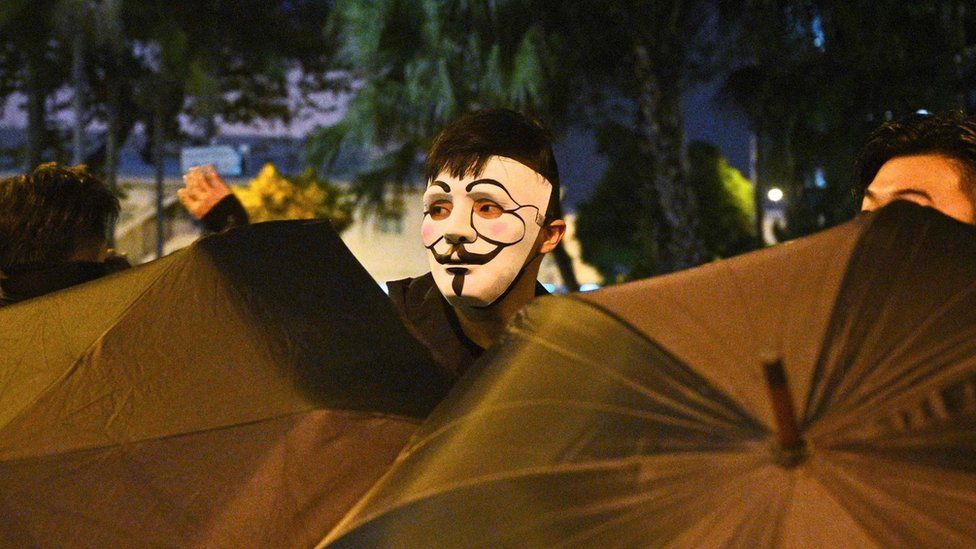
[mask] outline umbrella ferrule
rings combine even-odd
[[[806,454],[806,445],[802,438],[797,420],[794,406],[781,358],[764,363],[763,368],[769,391],[771,405],[776,425],[776,441],[774,452],[776,462],[785,467],[792,467],[804,461]]]

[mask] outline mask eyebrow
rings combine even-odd
[[[473,181],[465,187],[466,192],[470,192],[474,186],[483,184],[495,186],[501,189],[514,203],[519,204],[511,195],[503,184],[493,179],[486,178]]]
[[[432,187],[438,187],[442,188],[445,192],[450,193],[452,188],[446,183],[440,180],[431,182],[428,186],[428,190]]]
[[[924,198],[931,201],[932,199],[931,195],[926,191],[919,189],[908,188],[910,189],[900,189],[894,193],[893,193],[895,197],[912,196],[916,196]]]

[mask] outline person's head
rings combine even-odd
[[[511,110],[487,109],[468,114],[446,127],[434,141],[425,164],[427,187],[424,197],[423,243],[426,248],[432,273],[441,293],[454,306],[487,307],[501,299],[529,273],[534,286],[541,256],[555,248],[565,231],[559,200],[559,177],[549,132],[539,123]]]
[[[47,162],[28,174],[0,180],[0,272],[16,266],[38,265],[54,265],[78,261],[103,262],[106,256],[106,232],[108,227],[118,216],[120,207],[118,199],[97,179],[82,166],[68,168]]]
[[[967,223],[976,223],[976,119],[950,116],[916,115],[899,121],[886,123],[874,132],[861,152],[857,166],[857,188],[863,193],[862,210],[867,211],[882,207],[895,200],[905,200],[932,207],[954,218]]]

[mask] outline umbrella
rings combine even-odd
[[[899,203],[814,236],[689,271],[570,297],[545,298],[531,305],[426,422],[393,467],[322,543],[337,547],[477,547],[812,546],[835,547],[907,546],[974,547],[976,538],[976,230],[928,209]]]
[[[446,393],[447,383],[425,349],[409,336],[380,289],[348,251],[327,222],[262,223],[206,238],[189,248],[152,263],[76,287],[0,309],[0,546],[307,546],[317,541],[388,467],[423,417]]]

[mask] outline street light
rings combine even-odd
[[[784,195],[783,191],[779,188],[774,187],[770,189],[767,193],[767,197],[770,201],[774,202],[779,202],[783,199]]]

